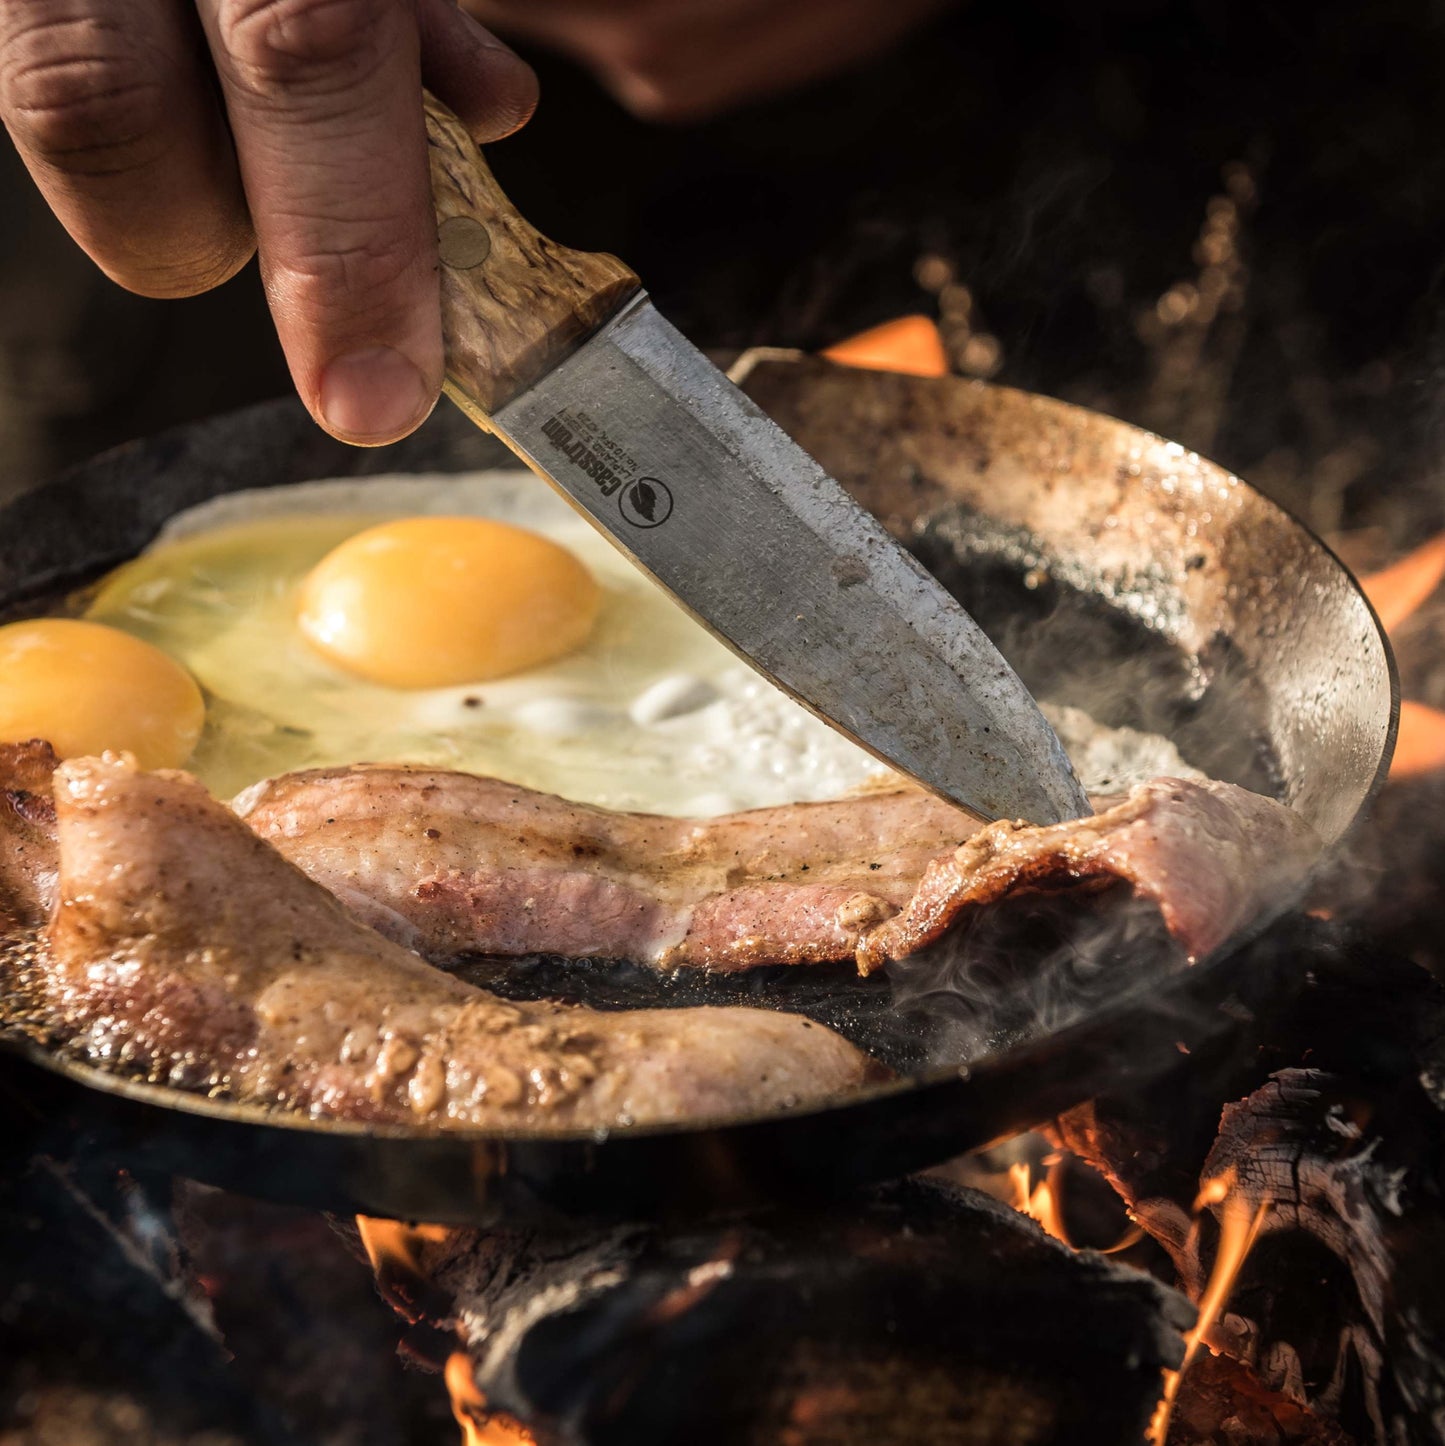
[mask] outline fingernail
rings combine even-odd
[[[375,346],[340,356],[326,367],[322,375],[319,396],[320,411],[328,429],[345,440],[362,445],[380,445],[403,436],[425,419],[435,403],[435,394],[415,364],[400,352],[388,346]]]

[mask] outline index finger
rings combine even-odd
[[[298,392],[319,423],[345,441],[375,446],[405,435],[424,419],[437,399],[443,371],[435,233],[426,156],[417,29],[407,0],[199,0],[200,11],[223,90],[273,316]]]

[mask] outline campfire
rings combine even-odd
[[[1418,897],[1433,886],[1430,817],[1445,775],[1445,713],[1412,691],[1436,659],[1407,650],[1398,748],[1383,804],[1313,899],[1242,949],[1229,979],[1232,1032],[1196,1050],[1180,1042],[1167,1074],[1095,1098],[947,1166],[837,1200],[787,1201],[758,1211],[481,1228],[371,1217],[332,1218],[165,1176],[124,1172],[90,1153],[84,1120],[63,1130],[0,1077],[20,1129],[11,1135],[0,1259],[13,1280],[0,1321],[16,1442],[462,1441],[465,1446],[582,1446],[685,1439],[804,1446],[857,1442],[1213,1442],[1372,1443],[1445,1439],[1445,1218],[1438,1173],[1445,1146],[1441,1002],[1421,964],[1435,961]],[[1361,573],[1380,620],[1398,640],[1433,629],[1445,578],[1445,537]],[[922,376],[945,375],[951,360],[933,323],[913,316],[838,345],[833,360]],[[70,1358],[83,1309],[90,1356]],[[1364,884],[1386,872],[1399,882],[1393,892]],[[137,1339],[130,1318],[153,1320],[152,1336]]]

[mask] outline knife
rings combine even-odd
[[[655,310],[636,275],[615,257],[573,251],[544,238],[512,208],[458,117],[428,94],[426,101],[429,159],[437,217],[446,362],[445,392],[473,422],[494,433],[735,653],[827,723],[923,787],[983,818],[1013,817],[1044,825],[1092,812],[1058,739],[1018,677],[965,610],[879,524]]]

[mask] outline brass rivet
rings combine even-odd
[[[457,216],[443,220],[438,229],[439,258],[448,267],[461,270],[472,269],[486,260],[491,251],[491,239],[485,227],[473,217]]]

